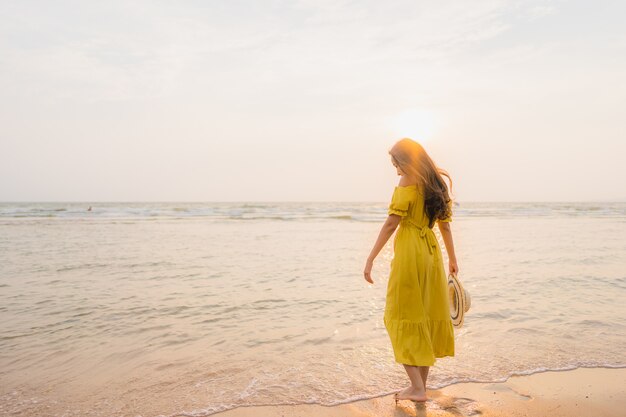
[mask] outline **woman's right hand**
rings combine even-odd
[[[366,281],[372,284],[373,284],[373,279],[372,281],[371,273],[373,265],[373,260],[368,259],[364,270],[364,277]]]

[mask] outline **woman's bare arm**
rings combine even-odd
[[[370,283],[373,283],[371,272],[374,260],[383,248],[398,226],[398,225],[402,217],[395,214],[390,214],[381,228],[377,239],[367,259],[364,271],[364,279]]]
[[[437,223],[443,239],[448,256],[449,260],[449,273],[455,275],[457,274],[459,270],[457,263],[451,228],[449,222],[442,222],[438,221]]]

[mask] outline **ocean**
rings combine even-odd
[[[409,385],[402,365],[395,363],[383,320],[387,279],[392,253],[392,237],[374,263],[373,286],[364,280],[362,270],[386,216],[386,202],[358,203],[114,203],[0,203],[0,415],[49,416],[206,416],[241,406],[314,403],[332,405],[385,395]],[[462,203],[454,208],[452,227],[461,280],[473,299],[463,327],[455,330],[455,357],[439,358],[429,374],[428,388],[435,389],[459,382],[498,382],[511,376],[584,367],[626,367],[626,203]]]

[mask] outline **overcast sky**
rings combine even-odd
[[[438,164],[452,174],[457,201],[551,201],[626,200],[626,1],[366,1],[316,0],[294,1],[18,1],[0,0],[0,201],[387,201],[398,179],[387,150],[405,135],[421,142]]]

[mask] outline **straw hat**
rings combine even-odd
[[[454,327],[462,327],[464,319],[464,314],[469,310],[471,303],[471,298],[469,292],[465,289],[463,287],[460,281],[456,275],[450,274],[448,277],[449,300],[451,317]]]

